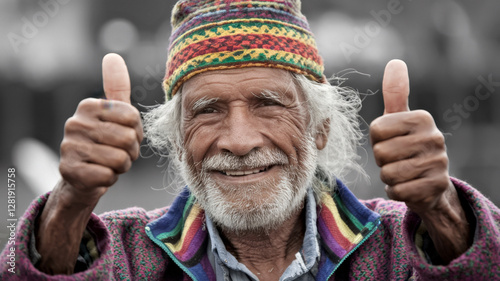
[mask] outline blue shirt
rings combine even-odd
[[[289,281],[291,280],[304,281],[314,280],[317,272],[318,263],[320,256],[320,252],[317,228],[316,225],[317,216],[316,207],[316,201],[312,189],[309,187],[305,201],[306,215],[306,229],[302,247],[300,251],[295,254],[296,259],[290,264],[281,277],[279,281]],[[209,259],[218,280],[231,281],[257,281],[260,279],[254,274],[243,264],[239,262],[231,253],[227,251],[217,229],[207,215],[206,220],[206,225],[210,237],[207,250]]]

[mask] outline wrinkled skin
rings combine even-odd
[[[422,218],[425,225],[443,262],[447,263],[466,251],[471,244],[471,235],[465,212],[461,205],[455,188],[449,177],[448,170],[448,159],[443,135],[436,126],[433,118],[428,112],[421,110],[410,111],[408,104],[409,88],[408,70],[404,62],[397,60],[389,62],[384,73],[383,88],[383,94],[385,109],[384,115],[374,120],[370,126],[370,135],[376,162],[381,168],[380,176],[382,181],[387,184],[385,189],[389,198],[405,202],[408,207]]]
[[[121,57],[115,54],[105,56],[103,60],[103,85],[107,100],[85,99],[79,105],[74,115],[68,119],[65,125],[64,138],[61,144],[61,150],[60,171],[62,179],[54,189],[51,194],[37,224],[36,238],[37,248],[42,257],[38,266],[41,271],[52,274],[72,274],[74,267],[82,235],[94,207],[110,186],[116,182],[118,175],[127,172],[130,168],[134,160],[138,158],[140,143],[143,137],[142,124],[138,110],[130,104],[130,81],[125,63]]]
[[[182,95],[182,130],[184,138],[184,158],[196,174],[202,174],[202,161],[217,154],[226,153],[241,157],[264,148],[281,150],[288,158],[287,164],[273,165],[273,163],[260,167],[240,167],[238,171],[232,170],[227,171],[211,170],[206,174],[218,184],[212,188],[219,189],[224,200],[239,212],[249,212],[255,208],[260,209],[261,200],[282,202],[284,196],[279,191],[277,185],[282,174],[295,175],[304,170],[305,155],[304,142],[308,122],[307,109],[303,94],[293,81],[291,76],[287,71],[267,68],[244,68],[201,73],[183,84]],[[301,210],[286,215],[287,221],[264,231],[253,230],[235,232],[229,227],[220,229],[228,249],[239,261],[244,264],[262,280],[277,280],[295,258],[295,254],[300,250],[304,234],[303,213]],[[300,184],[292,179],[292,191],[301,204],[305,196],[307,184]],[[326,143],[326,136],[318,133],[314,138],[313,149],[322,149]],[[260,95],[266,90],[275,93],[280,99],[271,98],[266,95]],[[201,99],[214,101],[203,106],[198,106]],[[214,193],[214,190],[202,190],[197,193]],[[267,216],[278,217],[277,213],[267,212]],[[233,174],[236,172],[253,172],[247,175]],[[256,185],[267,182],[275,184]],[[283,201],[282,205],[292,203]],[[315,173],[313,168],[310,177]],[[204,189],[206,185],[197,188]]]
[[[38,269],[51,274],[69,274],[73,272],[81,238],[93,209],[108,188],[116,182],[118,175],[129,170],[132,162],[139,156],[139,145],[142,139],[142,127],[139,113],[130,103],[130,83],[124,61],[118,55],[107,55],[103,61],[103,78],[107,101],[88,99],[81,102],[74,116],[66,122],[64,139],[61,145],[61,181],[54,189],[37,223],[36,238],[37,248],[42,257]],[[257,147],[265,146],[278,148],[286,153],[290,165],[299,165],[302,158],[299,139],[304,135],[308,117],[302,104],[303,96],[296,88],[284,88],[278,81],[286,81],[282,71],[271,69],[252,71],[245,69],[228,74],[229,79],[220,73],[207,73],[206,78],[200,75],[186,83],[183,110],[183,122],[184,144],[188,162],[195,168],[206,157],[222,151],[228,151],[237,155],[244,155]],[[409,111],[407,101],[409,85],[406,67],[400,60],[389,63],[384,76],[384,92],[385,114],[371,123],[370,135],[376,160],[381,167],[381,180],[387,184],[386,191],[390,198],[403,201],[422,218],[444,261],[448,262],[465,251],[469,245],[471,235],[455,189],[448,177],[448,160],[442,135],[437,129],[431,116],[423,111]],[[224,242],[231,252],[253,272],[269,272],[270,263],[274,269],[266,276],[260,275],[261,280],[278,280],[281,273],[291,262],[296,251],[300,248],[304,231],[303,212],[295,212],[283,225],[268,233],[249,232],[237,235],[228,231],[223,233]],[[213,173],[217,180],[239,184],[274,177],[281,167],[275,166],[265,172],[239,177]],[[249,93],[263,89],[257,86],[278,87],[277,91],[282,97],[282,104],[257,99]],[[216,108],[206,108],[201,112],[189,112],[197,95],[215,95],[219,98]],[[316,149],[322,149],[327,142],[326,135],[313,136]],[[263,193],[273,194],[271,188]],[[228,194],[228,200],[235,200]]]

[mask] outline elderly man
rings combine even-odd
[[[306,20],[300,12],[300,2],[291,0],[257,1],[205,1],[183,0],[174,9],[165,87],[167,102],[144,115],[144,130],[150,144],[162,156],[168,157],[187,184],[170,207],[151,211],[135,208],[95,216],[91,211],[106,191],[139,155],[139,146],[143,136],[140,114],[130,103],[130,84],[125,63],[117,54],[107,55],[103,61],[103,81],[107,100],[88,99],[81,102],[74,116],[67,121],[61,148],[61,181],[52,192],[34,201],[21,221],[16,240],[16,270],[9,270],[7,251],[2,254],[2,279],[47,280],[337,280],[500,280],[500,210],[468,184],[448,176],[448,160],[443,137],[428,112],[408,110],[409,83],[406,65],[398,60],[387,63],[383,82],[384,114],[371,124],[370,135],[376,160],[388,195],[393,201],[378,199],[359,202],[341,181],[348,170],[362,171],[356,161],[356,148],[361,137],[357,121],[361,101],[354,92],[326,83],[320,58]]]

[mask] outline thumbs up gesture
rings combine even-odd
[[[109,54],[104,57],[102,66],[103,76],[103,87],[107,99],[86,99],[81,101],[73,117],[66,121],[64,138],[61,144],[61,151],[60,172],[64,180],[71,185],[79,196],[76,197],[94,204],[118,178],[118,174],[125,173],[130,169],[132,161],[138,158],[140,143],[143,137],[142,126],[139,111],[130,103],[130,81],[127,68],[123,59],[118,54]]]
[[[143,137],[142,124],[138,110],[130,104],[130,82],[127,68],[124,61],[118,54],[107,54],[103,60],[103,86],[107,99],[86,99],[80,102],[74,115],[68,119],[65,125],[64,136],[61,146],[60,172],[63,179],[55,186],[46,203],[37,223],[38,229],[35,234],[36,240],[36,246],[41,258],[37,266],[40,271],[50,274],[72,274],[78,256],[79,248],[83,233],[91,216],[93,209],[107,189],[116,182],[119,174],[127,172],[130,168],[132,161],[138,158],[140,143]]]
[[[405,62],[398,60],[393,60],[388,63],[385,70],[383,81],[384,114],[372,122],[370,126],[370,136],[374,154],[377,165],[381,167],[380,178],[386,185],[385,189],[389,198],[405,202],[410,209],[421,217],[443,261],[448,262],[455,258],[466,250],[469,244],[469,231],[464,211],[461,206],[456,190],[449,177],[448,170],[448,159],[443,135],[437,128],[433,118],[428,112],[421,110],[410,111],[408,106],[409,86],[408,71]]]

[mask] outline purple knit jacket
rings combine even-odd
[[[322,251],[317,280],[500,280],[500,209],[476,190],[462,181],[452,179],[460,195],[470,206],[475,216],[476,224],[472,246],[463,254],[445,266],[431,265],[418,252],[415,239],[420,220],[417,215],[409,211],[403,203],[380,199],[359,201],[339,182],[339,190],[328,200],[335,202],[338,213],[334,214],[326,205],[318,207],[318,229],[320,236]],[[29,245],[34,226],[34,220],[45,204],[48,195],[42,196],[34,201],[19,221],[15,245],[15,264],[9,263],[12,245],[7,244],[0,256],[0,280],[193,280],[214,280],[214,276],[206,257],[206,231],[203,226],[204,216],[203,210],[196,209],[189,199],[189,193],[182,193],[171,206],[147,212],[143,209],[135,208],[105,213],[99,216],[93,214],[86,228],[95,238],[100,255],[87,270],[69,276],[61,275],[51,276],[38,271],[31,261],[29,255]],[[335,255],[335,247],[344,245],[335,230],[342,219],[353,229],[358,227],[362,239],[351,246],[341,256]]]

